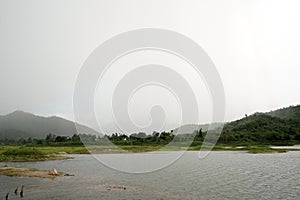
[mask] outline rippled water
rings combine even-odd
[[[280,154],[250,154],[242,152],[233,152],[225,151],[223,152],[212,152],[205,159],[199,160],[197,152],[188,152],[180,159],[172,165],[162,170],[156,172],[144,174],[132,174],[124,173],[109,169],[101,164],[90,155],[71,155],[75,158],[71,160],[25,163],[1,163],[9,165],[32,167],[48,170],[54,167],[59,171],[74,173],[75,177],[59,177],[53,180],[49,179],[10,177],[0,176],[0,195],[4,198],[8,190],[11,194],[9,199],[20,199],[12,193],[17,185],[25,185],[24,199],[119,199],[217,199],[290,199],[300,199],[300,151]],[[135,162],[127,155],[123,162]],[[117,157],[122,160],[123,155],[109,155],[114,159]],[[126,186],[126,191],[122,188],[113,188],[113,186]]]

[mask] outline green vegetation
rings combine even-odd
[[[294,148],[296,149],[289,148],[291,149],[279,148],[271,148],[270,146],[266,145],[256,145],[238,146],[219,145],[215,145],[212,150],[215,151],[246,151],[246,152],[255,154],[258,153],[284,153],[288,151],[299,151],[299,149]],[[198,151],[200,150],[200,146],[191,146],[193,147],[189,147],[188,150],[193,151]]]
[[[296,121],[300,122],[300,105],[296,105],[298,106],[291,106],[284,108],[283,108],[273,111],[264,114],[269,115],[275,117],[277,117],[283,119]]]
[[[102,137],[94,135],[82,134],[79,135],[75,134],[71,137],[65,136],[57,136],[51,133],[47,135],[45,139],[36,139],[28,138],[27,140],[21,139],[14,141],[10,140],[2,141],[2,145],[12,145],[41,146],[83,146],[83,142],[85,145],[110,146],[110,142],[127,150],[129,145],[130,146],[135,149],[142,148],[146,148],[150,149],[156,146],[164,146],[168,144],[172,141],[172,146],[188,147],[190,142],[192,141],[191,146],[200,146],[208,133],[200,129],[193,132],[194,133],[179,134],[176,137],[172,130],[169,132],[164,131],[160,133],[154,131],[151,135],[141,132],[128,135],[120,133],[115,133],[111,135],[106,135]],[[257,114],[256,114],[225,124],[220,137],[218,141],[218,145],[254,145],[291,145],[300,143],[300,122],[292,119],[288,119],[271,116],[264,114]],[[208,134],[212,135],[217,131],[212,131]]]
[[[245,145],[254,144],[266,144],[281,145],[285,145],[300,144],[300,122],[288,119],[283,119],[262,114],[255,114],[239,120],[226,124],[223,129],[222,134],[219,140],[219,144],[220,143],[228,144],[233,143]]]
[[[0,150],[0,161],[38,161],[49,160],[66,159],[66,157],[60,156],[53,154],[49,154],[40,150],[36,148],[30,147],[26,147],[20,146],[22,147],[14,146],[8,146],[4,147],[1,147]]]
[[[109,153],[147,152],[148,151],[177,151],[182,150],[195,151],[199,151],[201,146],[191,146],[187,148],[183,146],[141,146],[137,145],[135,146],[127,145],[116,147],[118,146],[96,146],[92,145],[87,147],[81,146],[74,147],[66,146],[41,146],[33,148],[31,147],[8,146],[4,146],[0,147],[0,161],[41,161],[48,160],[65,159],[71,157],[62,156],[57,154],[61,153],[74,154],[87,154],[91,152],[96,154]],[[278,149],[274,149],[267,145],[257,145],[239,146],[217,145],[212,149],[215,151],[245,151],[251,153],[283,153],[289,151],[295,151],[300,149],[283,149],[285,148]]]
[[[21,145],[25,147],[0,146],[0,161],[13,160],[38,160],[61,159],[56,154],[62,152],[71,154],[88,153],[112,153],[135,152],[156,151],[161,149],[166,150],[199,150],[204,140],[208,133],[201,128],[191,133],[181,134],[175,135],[173,131],[153,132],[150,136],[142,132],[127,135],[120,133],[116,133],[109,135],[105,135],[102,137],[94,135],[84,134],[70,136],[59,136],[49,133],[45,139],[35,139],[33,138],[13,140],[0,140],[0,144],[5,145]],[[300,106],[295,106],[274,111],[267,113],[257,113],[229,123],[225,124],[217,144],[213,150],[230,150],[234,151],[239,150],[247,151],[251,153],[274,152],[286,152],[286,149],[273,149],[268,146],[273,145],[289,145],[300,144]],[[216,134],[219,126],[209,133],[211,135]],[[87,150],[82,144],[88,145]]]

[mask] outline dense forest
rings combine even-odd
[[[223,128],[219,143],[255,143],[274,144],[285,143],[283,144],[292,143],[300,143],[300,123],[296,121],[289,119],[282,119],[278,117],[273,117],[268,115],[262,114],[253,114],[255,115],[248,116],[240,120],[235,121],[227,124]]]

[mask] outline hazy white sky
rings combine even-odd
[[[265,111],[288,105],[300,103],[300,94],[298,90],[300,69],[300,11],[300,2],[296,0],[191,0],[183,1],[167,0],[163,1],[155,0],[150,1],[142,0],[109,0],[105,1],[79,0],[0,0],[0,114],[5,114],[18,109],[43,115],[57,115],[72,119],[72,99],[74,84],[81,66],[90,53],[104,41],[117,34],[135,29],[148,27],[168,29],[182,33],[198,43],[208,54],[214,62],[221,76],[225,90],[226,100],[226,120],[232,120],[256,111]],[[204,117],[203,122],[210,121]]]

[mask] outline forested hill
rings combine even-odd
[[[293,143],[296,141],[300,141],[300,106],[290,106],[292,107],[285,108],[270,112],[266,113],[257,113],[229,123],[225,125],[219,142],[224,143],[236,142],[241,143],[286,143],[290,142]]]
[[[284,108],[273,111],[266,113],[266,115],[268,115],[281,118],[284,119],[289,119],[294,120],[300,122],[300,105],[296,105],[298,106],[291,106]]]

